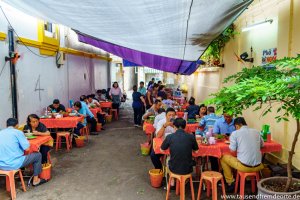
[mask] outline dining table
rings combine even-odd
[[[36,138],[32,139],[28,139],[30,145],[29,150],[25,153],[28,154],[34,152],[38,152],[41,145],[46,145],[50,143],[54,144],[53,143],[53,138],[50,136],[36,136]]]
[[[198,139],[197,141],[199,149],[197,152],[193,152],[193,157],[213,156],[214,157],[220,158],[224,155],[226,154],[230,154],[235,155],[229,148],[229,143],[224,140],[221,141],[211,145],[203,144]],[[264,142],[264,145],[262,149],[261,147],[261,152],[262,154],[274,152],[280,152],[282,149],[282,145],[274,141],[269,141],[271,142]],[[161,146],[163,142],[163,138],[154,138],[153,141],[153,148],[155,153],[158,154],[164,154],[168,155],[170,154],[169,150],[163,151],[160,150]]]
[[[84,117],[80,116],[81,117],[75,116],[67,116],[69,117],[57,118],[41,118],[40,121],[41,122],[49,129],[52,128],[75,128],[77,126],[78,122],[80,122],[84,120]]]

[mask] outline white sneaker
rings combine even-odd
[[[138,127],[140,125],[135,124],[134,127]]]

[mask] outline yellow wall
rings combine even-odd
[[[227,44],[222,55],[222,61],[226,67],[217,72],[200,72],[194,74],[194,90],[193,94],[199,102],[208,98],[210,93],[213,93],[223,86],[225,86],[222,82],[224,78],[239,71],[244,67],[249,67],[253,64],[248,63],[244,65],[237,61],[234,55],[234,51],[238,55],[246,51],[250,54],[250,48],[253,47],[254,65],[261,65],[262,52],[264,49],[277,48],[277,57],[280,58],[287,56],[294,56],[300,52],[300,0],[255,0],[251,6],[236,20],[235,24],[240,34]],[[250,109],[242,113],[247,121],[249,126],[254,127],[260,131],[262,124],[271,124],[272,139],[283,145],[283,152],[275,154],[269,158],[275,159],[275,155],[283,161],[287,161],[287,152],[290,148],[296,127],[294,121],[278,123],[274,120],[275,113],[271,113],[262,118],[260,112],[254,112]],[[273,19],[273,23],[262,28],[251,30],[247,32],[241,32],[241,28],[254,23],[263,21],[266,19]],[[296,154],[294,158],[293,163],[296,167],[300,169],[300,141],[296,148]]]

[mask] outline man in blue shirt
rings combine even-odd
[[[202,118],[199,124],[199,126],[204,127],[203,133],[206,133],[208,131],[208,127],[213,127],[215,123],[220,117],[215,114],[215,110],[214,107],[210,106],[207,109],[207,115]]]
[[[226,134],[228,137],[234,130],[235,132],[234,120],[232,116],[224,112],[222,118],[220,118],[215,122],[213,132],[215,134]],[[215,171],[219,171],[219,165],[218,158],[214,157],[210,157],[211,167],[212,170]]]
[[[85,95],[81,95],[80,98],[80,100],[82,107],[81,109],[85,110],[86,116],[86,118],[87,122],[91,124],[91,130],[90,134],[93,135],[97,135],[98,133],[96,132],[97,126],[97,122],[93,114],[88,107],[87,102],[88,101],[86,96]]]
[[[146,88],[144,86],[144,82],[142,81],[141,80],[140,85],[137,92],[141,93],[142,96],[146,96],[146,92],[147,92]]]
[[[40,178],[37,176],[41,173],[42,169],[41,161],[42,157],[40,152],[37,152],[26,155],[24,155],[24,151],[29,150],[30,145],[28,141],[23,132],[17,130],[18,124],[18,120],[10,117],[7,121],[7,128],[0,131],[0,169],[8,171],[13,170],[17,170],[23,167],[25,167],[31,164],[33,165],[33,186],[37,186],[46,182],[46,180]]]

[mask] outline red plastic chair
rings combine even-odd
[[[85,136],[87,141],[88,141],[89,137],[89,130],[88,126],[83,127],[80,131],[81,135],[81,136]]]
[[[71,139],[70,134],[69,132],[57,132],[56,141],[56,150],[57,152],[60,147],[61,149],[61,138],[64,137],[66,138],[66,145],[67,151],[71,150],[69,149],[72,148],[72,143]]]
[[[20,169],[18,170],[14,170],[8,171],[0,170],[0,174],[6,176],[6,190],[9,192],[11,192],[11,196],[12,200],[14,200],[16,199],[16,195],[15,182],[14,176],[18,171],[21,180],[23,191],[26,192],[26,188],[22,174],[21,170]]]
[[[166,199],[167,200],[169,199],[169,196],[171,184],[171,179],[177,179],[176,182],[176,193],[177,195],[180,194],[180,200],[184,200],[185,198],[185,183],[188,178],[190,181],[191,192],[192,196],[192,200],[195,200],[194,191],[194,189],[192,179],[192,174],[182,175],[175,174],[171,172],[169,172],[169,174],[170,176],[167,190]]]
[[[236,177],[235,189],[235,193],[237,193],[238,187],[238,183],[240,180],[240,196],[241,196],[243,200],[244,198],[245,183],[246,177],[251,177],[251,185],[252,193],[255,193],[256,188],[255,179],[256,177],[256,182],[259,182],[260,178],[259,177],[259,172],[251,172],[247,173],[238,171]]]
[[[225,186],[223,176],[221,173],[213,171],[204,171],[206,172],[202,172],[200,181],[198,194],[197,199],[198,200],[200,200],[202,187],[203,181],[206,181],[207,189],[207,196],[210,197],[210,193],[212,189],[212,200],[217,200],[217,182],[220,181],[221,181],[222,185],[222,192],[224,196],[224,198],[226,194],[225,191]],[[227,200],[226,199],[226,198],[223,199]]]

